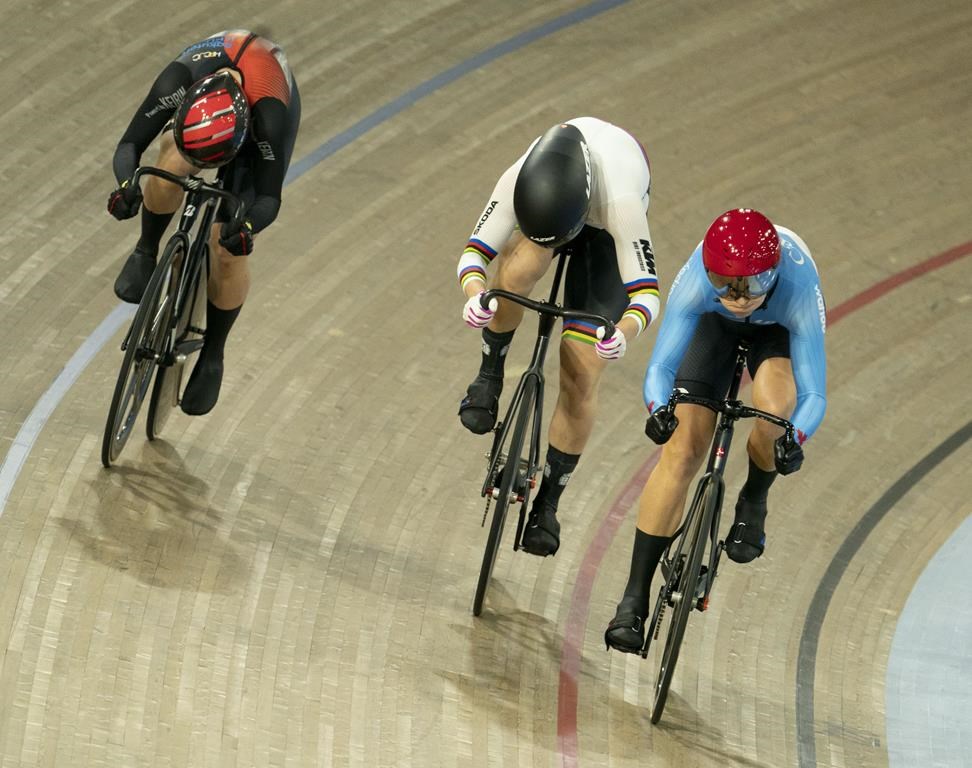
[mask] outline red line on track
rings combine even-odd
[[[577,716],[578,694],[578,677],[593,585],[600,565],[621,524],[639,496],[641,489],[658,460],[660,451],[656,449],[626,484],[610,506],[581,562],[572,594],[564,633],[559,678],[557,731],[562,763],[565,768],[576,768],[578,763]],[[972,253],[972,240],[891,276],[856,294],[828,312],[828,325],[832,325],[845,317],[877,300],[896,288],[924,275],[954,262]]]

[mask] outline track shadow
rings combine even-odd
[[[730,746],[724,733],[705,719],[677,692],[670,690],[662,718],[658,724],[652,726],[650,703],[643,705],[627,702],[619,695],[611,695],[609,702],[611,722],[618,723],[622,732],[642,732],[648,741],[652,755],[657,759],[659,765],[710,767],[735,766],[742,768],[779,768],[779,764],[760,761]],[[642,676],[643,684],[650,687],[654,684],[654,668]],[[687,763],[684,756],[693,754],[693,762]],[[649,696],[644,699],[651,702]]]
[[[201,590],[203,583],[202,575],[208,559],[219,558],[219,573],[209,592],[233,592],[244,577],[245,565],[230,541],[217,530],[221,520],[219,506],[213,502],[208,484],[188,470],[183,459],[171,445],[159,440],[146,444],[135,463],[118,465],[91,478],[87,483],[92,492],[79,519],[58,519],[91,558],[115,570],[124,571],[141,582],[164,588]]]
[[[561,638],[555,624],[542,616],[516,608],[514,598],[499,580],[494,579],[491,584],[483,614],[464,623],[451,623],[448,628],[465,640],[469,664],[465,669],[438,669],[436,673],[450,682],[470,707],[511,733],[523,733],[523,706],[549,709],[552,715],[556,708],[556,691],[532,685],[534,678],[547,675],[545,671],[555,667],[561,651]]]

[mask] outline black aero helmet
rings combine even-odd
[[[523,234],[532,241],[544,247],[553,248],[563,244],[576,237],[584,226],[591,199],[591,167],[588,147],[581,131],[571,124],[560,124],[549,129],[537,142],[525,159],[515,182],[513,202],[516,219]]]

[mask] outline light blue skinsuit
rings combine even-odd
[[[791,419],[801,444],[810,437],[822,421],[826,407],[826,366],[824,346],[826,311],[817,271],[806,245],[796,234],[782,227],[776,227],[781,240],[781,257],[776,284],[761,307],[745,318],[738,318],[723,307],[705,272],[700,243],[673,282],[663,315],[662,322],[644,380],[644,400],[650,411],[667,403],[673,389],[675,377],[702,314],[714,312],[734,322],[758,324],[779,324],[789,331],[791,361],[797,390],[796,408]]]

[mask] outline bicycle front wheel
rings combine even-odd
[[[102,446],[102,463],[107,468],[118,458],[130,435],[162,351],[172,312],[171,303],[172,295],[170,279],[172,260],[178,250],[184,248],[182,240],[175,238],[168,244],[149,281],[129,331],[123,361],[117,378],[105,427]]]
[[[187,355],[201,348],[202,337],[199,331],[204,325],[207,293],[206,268],[206,250],[202,254],[202,264],[194,259],[189,259],[188,268],[196,273],[187,276],[192,282],[185,290],[174,331],[175,342],[168,359],[161,363],[156,374],[146,418],[146,433],[149,440],[154,440],[160,436],[172,411],[179,403]],[[187,267],[180,254],[176,254],[172,267],[170,283],[173,291],[178,290],[182,270]]]
[[[514,427],[511,433],[505,466],[500,474],[498,497],[494,509],[481,567],[473,605],[473,616],[480,615],[501,541],[506,515],[515,492],[515,487],[527,432],[534,406],[537,383],[532,376],[528,376],[524,382]],[[501,453],[503,446],[498,444],[494,450]]]
[[[660,664],[651,715],[651,722],[657,725],[663,713],[689,615],[696,603],[696,587],[699,577],[708,534],[718,497],[718,483],[709,477],[702,481],[706,484],[701,493],[697,495],[689,516],[689,524],[683,533],[688,550],[682,569],[673,568],[670,579],[679,581],[675,590],[669,593],[674,604]]]

